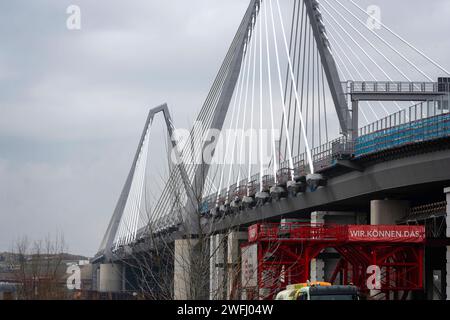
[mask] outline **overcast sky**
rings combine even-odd
[[[195,111],[201,106],[245,10],[249,0],[132,0],[128,1],[108,0],[2,0],[0,6],[0,250],[9,250],[17,237],[25,235],[37,240],[48,234],[63,233],[71,252],[92,256],[97,250],[110,218],[129,169],[148,109],[164,102],[169,103],[177,127],[186,127],[195,117]],[[447,37],[450,30],[450,0],[372,0],[359,2],[364,6],[375,3],[382,8],[383,22],[393,28],[446,67],[450,68],[450,49]],[[79,5],[82,15],[82,30],[69,32],[66,27],[66,8],[72,4]]]

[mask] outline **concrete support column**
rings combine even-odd
[[[445,288],[446,300],[449,301],[450,301],[450,246],[447,247],[446,260],[446,277],[442,279],[447,282],[445,284]]]
[[[449,301],[450,301],[450,246],[447,247],[446,262],[446,280],[445,278],[446,284],[446,300]]]
[[[225,298],[226,279],[225,278],[225,250],[226,240],[224,235],[219,234],[217,235],[212,235],[210,238],[210,300],[224,300]]]
[[[311,224],[316,224],[323,223],[325,222],[325,218],[326,212],[315,212],[311,213]]]
[[[449,302],[450,300],[450,246],[447,247],[446,260],[446,279],[445,277],[446,283],[446,298]],[[444,191],[446,195],[447,207],[447,212],[446,221],[447,227],[446,234],[447,238],[450,238],[450,188],[446,188]]]
[[[313,282],[320,281],[324,281],[325,275],[325,261],[322,259],[317,259],[319,258],[311,260],[310,271],[310,280]],[[314,212],[312,213],[311,214],[311,224],[321,224],[325,223],[325,218],[326,212]]]
[[[395,225],[397,221],[402,219],[407,215],[409,211],[410,205],[408,201],[390,200],[372,200],[371,203],[371,225]]]
[[[319,255],[320,259],[311,260],[311,268],[310,281],[329,281],[339,261],[340,256],[335,249],[327,248]],[[336,212],[329,211],[325,212],[315,212],[311,214],[311,222],[315,223],[336,224],[340,225],[359,224],[359,218],[364,218],[365,216],[356,214],[355,212]]]
[[[227,300],[233,300],[240,299],[240,295],[236,289],[240,287],[241,277],[241,269],[240,265],[241,261],[241,250],[240,248],[241,244],[248,241],[248,232],[232,232],[228,235],[227,248]]]
[[[127,290],[127,266],[124,264],[122,267],[122,274],[121,278],[122,282],[121,287],[122,291],[126,292]]]
[[[316,281],[323,282],[325,279],[325,261],[321,259],[313,259],[311,262],[311,275],[310,280],[313,282],[318,282]]]
[[[100,274],[100,266],[99,264],[95,264],[93,267],[92,276],[92,290],[95,291],[99,291],[100,283],[99,284]]]
[[[198,242],[198,240],[192,239],[183,239],[179,240],[175,240],[174,247],[174,300],[192,300],[192,290],[195,288],[192,288],[192,268],[194,249]]]
[[[98,285],[99,292],[108,293],[117,293],[122,291],[122,266],[118,264],[101,264],[99,270],[99,279],[98,277],[99,287]]]
[[[446,234],[447,238],[450,238],[450,186],[448,189],[447,187],[444,191],[446,195],[447,207],[447,212],[446,221],[447,227]]]
[[[410,204],[408,201],[390,200],[371,200],[371,206],[370,219],[371,225],[396,225],[398,221],[405,217],[409,213]],[[371,297],[379,295],[379,290],[370,290]]]

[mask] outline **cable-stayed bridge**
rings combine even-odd
[[[153,252],[160,257],[169,246],[173,254],[192,239],[208,238],[210,253],[220,235],[228,234],[228,250],[232,235],[243,235],[249,226],[263,222],[293,221],[383,225],[435,223],[432,231],[440,233],[435,220],[447,217],[418,209],[447,201],[443,190],[450,185],[450,112],[449,108],[450,74],[447,69],[352,0],[251,0],[216,78],[191,130],[184,132],[175,128],[167,105],[152,109],[146,122],[130,172],[95,261],[106,266],[113,266],[143,252]],[[223,262],[209,265],[210,282],[216,281]],[[174,297],[186,297],[186,286],[174,281]],[[180,268],[192,263],[174,261],[172,267],[175,279]],[[129,276],[123,266],[121,288],[126,291]],[[434,261],[443,255],[430,249]],[[410,214],[418,211],[422,213],[422,218]]]

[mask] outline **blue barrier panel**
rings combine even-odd
[[[358,137],[355,144],[355,158],[402,146],[415,143],[433,140],[450,136],[450,114],[444,114],[442,115],[436,116],[421,120],[378,131],[373,133]]]

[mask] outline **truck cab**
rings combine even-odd
[[[322,282],[318,282],[314,283],[311,283],[288,286],[288,288],[277,295],[276,300],[295,300],[312,301],[316,300],[341,301],[347,300],[348,301],[355,300],[359,300],[359,295],[357,287],[353,286],[331,285],[333,284]]]

